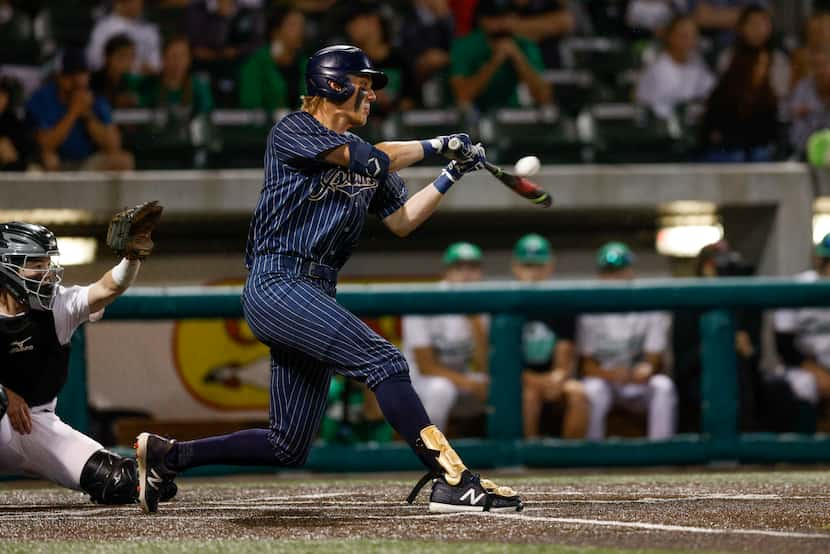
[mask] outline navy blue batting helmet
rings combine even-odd
[[[373,90],[381,90],[388,82],[388,77],[381,71],[374,69],[369,59],[361,49],[350,45],[335,45],[321,49],[311,56],[307,62],[306,77],[307,91],[309,96],[318,96],[330,99],[336,102],[346,101],[354,92],[354,86],[349,79],[348,75],[363,76],[372,79]],[[342,90],[337,90],[331,86],[332,81],[340,86]]]

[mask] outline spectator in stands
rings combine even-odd
[[[630,0],[626,6],[625,23],[634,36],[660,36],[667,25],[678,16],[686,14],[688,10],[688,0]]]
[[[774,148],[778,138],[778,102],[772,87],[770,71],[772,55],[768,49],[739,44],[731,57],[730,65],[707,100],[706,108],[701,125],[700,137],[704,162],[758,162],[769,161],[773,158]]]
[[[112,108],[132,108],[138,104],[138,98],[134,91],[135,79],[130,72],[135,58],[135,46],[127,34],[120,34],[110,37],[105,46],[105,63],[103,67],[91,75],[90,86],[94,93],[106,99]]]
[[[808,138],[816,131],[830,127],[830,49],[814,53],[811,60],[813,68],[812,75],[805,78],[797,84],[784,107],[786,114],[791,121],[790,130],[790,141],[793,148],[799,155],[803,156]]]
[[[777,310],[774,315],[774,323],[776,338],[776,345],[781,361],[787,369],[786,376],[795,397],[811,412],[812,425],[815,425],[816,410],[820,404],[830,399],[830,309],[824,308],[804,307],[806,308]],[[815,248],[815,270],[807,271],[797,276],[798,281],[813,282],[830,278],[830,234],[827,234]]]
[[[270,42],[250,55],[242,65],[240,73],[239,96],[240,107],[247,109],[261,108],[270,111],[280,108],[297,108],[300,104],[300,97],[304,90],[306,56],[303,55],[305,17],[300,10],[289,8],[273,15],[269,21],[268,30]]]
[[[9,77],[0,77],[0,171],[22,171],[27,169],[33,150],[29,133],[22,120],[16,112],[14,99],[20,89],[18,84]]]
[[[371,1],[366,2],[356,2],[350,6],[344,21],[347,42],[362,49],[376,68],[383,71],[389,78],[388,84],[381,90],[376,92],[377,99],[373,104],[372,113],[381,116],[387,115],[400,107],[404,109],[411,107],[413,93],[408,82],[409,73],[407,63],[402,53],[390,40],[389,22],[385,21],[378,3]]]
[[[185,28],[191,44],[194,61],[210,65],[216,62],[234,62],[247,55],[262,44],[264,33],[264,23],[261,13],[239,5],[237,0],[196,0],[189,5],[185,14]]]
[[[412,95],[419,104],[435,104],[439,102],[429,96],[438,96],[440,101],[440,94],[430,95],[428,90],[424,90],[424,84],[448,69],[450,62],[450,50],[453,38],[453,19],[448,0],[415,0],[411,12],[406,17],[407,24],[401,28],[401,50],[406,59],[406,63],[412,74],[409,80],[413,86]],[[440,87],[442,82],[433,79],[433,83]],[[446,74],[441,81],[446,82]]]
[[[111,14],[100,19],[96,24],[91,34],[87,50],[87,58],[92,69],[97,70],[104,66],[105,58],[105,46],[108,40],[115,35],[124,34],[128,35],[135,46],[135,55],[132,72],[138,75],[143,75],[157,73],[161,67],[160,51],[161,39],[157,26],[142,20],[143,6],[143,0],[114,0],[113,9]]]
[[[772,42],[773,34],[773,26],[772,15],[770,11],[758,5],[750,5],[741,12],[737,25],[737,33],[735,44],[722,52],[718,59],[717,65],[719,72],[724,73],[729,67],[736,48],[744,48],[763,49],[768,51],[770,58],[769,66],[770,82],[773,90],[778,98],[784,98],[789,94],[791,85],[791,72],[789,59],[786,54],[774,47]]]
[[[812,59],[818,54],[825,50],[830,49],[830,12],[817,12],[810,16],[805,25],[805,42],[803,46],[793,51],[791,58],[792,69],[791,74],[791,86],[793,87],[803,79],[812,74]]]
[[[169,38],[165,43],[162,55],[163,66],[160,75],[145,77],[138,86],[138,91],[141,107],[172,110],[181,113],[186,117],[210,112],[214,106],[210,88],[202,79],[190,72],[191,60],[190,47],[186,37],[180,35]]]
[[[570,0],[511,0],[515,11],[515,16],[508,20],[506,27],[511,34],[529,39],[538,45],[541,51],[545,68],[557,68],[561,66],[560,53],[560,41],[562,37],[575,31],[577,23],[576,17]]]
[[[93,94],[89,87],[90,75],[83,50],[77,49],[66,49],[62,56],[59,70],[54,80],[49,82],[36,91],[26,105],[27,118],[34,130],[44,168],[51,170],[129,170],[135,166],[132,154],[122,150],[120,132],[111,120],[111,109],[106,100]]]
[[[515,8],[498,0],[481,0],[476,11],[477,29],[464,37],[455,40],[451,52],[451,85],[458,104],[463,108],[474,106],[481,112],[503,107],[519,106],[517,88],[521,82],[526,85],[535,103],[539,105],[549,104],[552,100],[552,88],[541,76],[545,68],[541,53],[537,45],[525,38],[513,35],[510,29],[516,16]]]
[[[680,432],[699,432],[701,415],[701,380],[702,372],[700,320],[704,310],[679,310],[673,314],[672,337],[674,366],[673,373],[678,392],[679,406],[679,419],[678,424]],[[763,415],[759,409],[758,397],[763,393],[759,366],[761,326],[762,317],[757,309],[736,310],[735,346],[737,357],[740,400],[738,422],[743,431],[757,431]],[[753,274],[755,269],[724,240],[702,247],[696,261],[696,276],[708,278],[746,276]]]
[[[467,35],[475,28],[475,11],[479,0],[448,0],[453,16],[453,20],[455,24],[455,36],[460,37]]]
[[[717,48],[728,46],[734,39],[736,28],[741,16],[742,11],[748,6],[759,6],[765,9],[770,9],[770,0],[689,0],[690,11],[700,29],[708,34],[714,34]]]
[[[559,316],[527,321],[523,329],[523,410],[524,434],[527,439],[540,436],[540,427],[552,427],[542,422],[543,408],[548,407],[557,420],[561,420],[561,434],[559,428],[555,429],[556,434],[566,438],[584,438],[586,434],[590,407],[582,384],[573,377],[575,367],[574,352],[575,318],[571,316]],[[517,280],[530,283],[546,281],[554,273],[554,259],[549,241],[538,234],[527,234],[517,242],[513,250],[512,273]]]
[[[715,83],[714,78],[699,55],[698,48],[698,34],[696,25],[693,19],[687,16],[681,16],[674,19],[666,28],[664,40],[664,49],[653,63],[645,69],[638,82],[635,95],[638,102],[649,107],[658,116],[668,118],[676,107],[680,104],[703,99],[709,94]]]
[[[403,349],[410,366],[413,385],[418,393],[431,420],[442,430],[446,430],[451,410],[457,404],[466,405],[468,411],[481,413],[488,398],[487,354],[488,350],[487,322],[484,316],[456,314],[429,316],[405,316],[402,321]],[[444,273],[444,283],[465,283],[481,281],[482,276],[482,252],[476,245],[466,242],[459,242],[449,246],[443,255]]]
[[[630,312],[586,315],[579,316],[577,326],[577,349],[580,356],[585,390],[591,404],[591,413],[588,431],[588,439],[600,439],[605,436],[606,417],[613,406],[620,406],[630,411],[647,413],[649,438],[655,441],[670,438],[675,432],[677,395],[673,381],[668,376],[661,373],[663,357],[667,348],[670,317],[662,312]],[[598,252],[597,263],[600,280],[627,281],[633,278],[633,255],[626,245],[616,242],[605,244]]]

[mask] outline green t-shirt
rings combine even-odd
[[[467,35],[454,40],[451,51],[450,77],[469,77],[476,74],[487,62],[492,56],[487,37],[481,29],[477,29]],[[518,106],[517,86],[519,82],[518,76],[511,62],[507,60],[496,72],[488,85],[475,101],[476,106],[483,112],[497,108]],[[545,68],[541,52],[536,44],[527,39],[520,37],[514,37],[514,41],[527,58],[531,66],[541,73]]]
[[[140,79],[136,87],[139,98],[140,106],[146,108],[182,108],[190,106],[193,115],[211,112],[213,108],[213,98],[208,84],[196,76],[191,77],[189,85],[179,89],[170,89],[164,88],[159,77],[155,76],[150,76]]]
[[[288,83],[270,54],[270,49],[267,45],[253,52],[245,61],[240,68],[239,88],[239,104],[242,109],[264,109],[270,112],[276,109],[283,108],[293,109],[299,107],[290,105],[290,96]],[[299,93],[304,95],[305,87],[305,69],[304,56],[298,56],[299,62]]]

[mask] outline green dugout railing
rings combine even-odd
[[[624,465],[691,464],[721,461],[757,463],[790,462],[830,462],[830,435],[739,434],[737,423],[738,384],[734,346],[734,308],[830,306],[830,282],[805,283],[787,279],[757,278],[725,278],[711,280],[685,279],[608,282],[588,281],[535,284],[500,283],[448,286],[433,284],[403,285],[349,285],[339,287],[338,302],[358,315],[463,313],[491,313],[491,408],[486,439],[453,441],[468,464],[477,467],[524,465],[534,467]],[[668,441],[654,442],[643,439],[611,439],[599,442],[546,439],[527,441],[522,439],[520,359],[521,331],[526,317],[571,313],[684,309],[702,310],[701,329],[703,371],[702,386],[702,434],[680,435]],[[106,320],[155,320],[193,318],[241,318],[240,289],[234,287],[178,288],[134,288],[106,310]],[[320,445],[313,450],[307,467],[325,471],[375,471],[419,468],[417,460],[404,444]],[[59,414],[79,430],[88,428],[85,371],[85,336],[82,328],[74,338],[69,382],[59,400]]]

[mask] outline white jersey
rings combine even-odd
[[[795,334],[795,347],[802,355],[815,359],[822,367],[830,369],[830,308],[818,308],[806,307],[794,309],[783,309],[774,311],[774,326],[776,332],[785,333]],[[805,282],[815,282],[820,278],[817,272],[810,270],[796,276],[797,280]]]
[[[458,314],[431,316],[405,316],[402,320],[403,352],[408,361],[413,372],[420,374],[415,360],[414,351],[418,348],[428,347],[432,348],[437,362],[450,369],[460,372],[469,371],[472,360],[475,346],[472,326],[467,316]]]
[[[663,353],[667,347],[671,316],[664,312],[631,312],[623,313],[592,314],[579,316],[577,324],[577,350],[581,356],[590,356],[595,359],[601,368],[631,368],[636,363],[643,360],[646,353]]]

